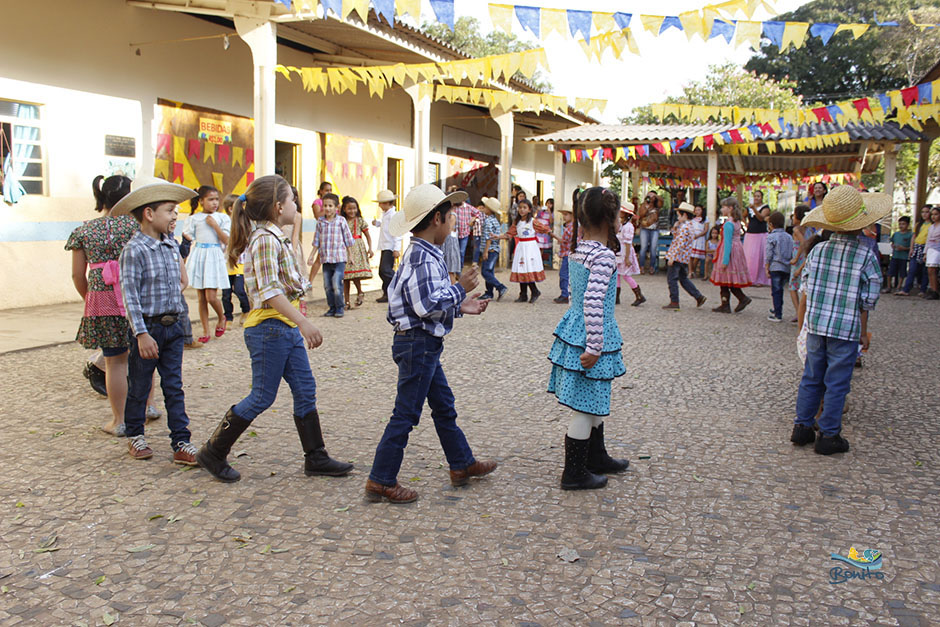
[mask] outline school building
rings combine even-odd
[[[49,0],[42,2],[6,2],[4,35],[0,42],[0,162],[3,166],[3,199],[0,205],[0,293],[6,294],[0,308],[25,307],[79,300],[71,282],[71,255],[63,249],[66,238],[83,221],[96,217],[90,183],[99,174],[155,175],[191,186],[213,184],[224,192],[241,192],[256,175],[278,172],[299,188],[308,244],[313,226],[310,206],[321,180],[331,181],[335,191],[357,197],[368,222],[379,213],[373,200],[377,191],[389,187],[401,197],[416,183],[466,186],[475,202],[482,195],[498,195],[507,207],[510,184],[519,184],[530,196],[565,198],[577,184],[599,181],[599,172],[592,162],[565,164],[552,147],[522,140],[594,121],[570,108],[566,114],[492,111],[483,106],[431,101],[414,88],[388,88],[380,99],[361,87],[356,94],[307,93],[297,77],[291,82],[276,73],[273,65],[335,67],[441,62],[466,59],[459,51],[404,24],[389,25],[370,11],[367,21],[292,14],[274,0]],[[511,92],[536,93],[522,78],[490,86]]]

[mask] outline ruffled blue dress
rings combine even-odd
[[[555,339],[549,355],[552,366],[547,392],[554,393],[559,403],[581,412],[598,416],[607,416],[610,412],[611,380],[626,373],[621,353],[622,339],[614,314],[616,286],[616,271],[611,274],[603,301],[603,342],[601,355],[595,365],[585,372],[579,359],[587,344],[587,327],[585,319],[584,300],[591,272],[590,266],[603,254],[608,255],[615,265],[614,254],[601,244],[591,248],[592,242],[582,242],[569,260],[569,275],[571,294],[571,305],[558,324],[554,332]]]

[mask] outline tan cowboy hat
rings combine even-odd
[[[687,202],[682,202],[677,208],[676,206],[676,211],[682,211],[687,213],[691,216],[694,215],[694,206]]]
[[[561,212],[564,213],[573,213],[573,211],[571,207],[567,206],[564,206],[558,210]]]
[[[632,216],[635,215],[635,206],[632,202],[625,201],[621,203],[620,210],[621,212],[625,212]]]
[[[495,213],[501,216],[505,215],[497,198],[483,196],[481,199],[481,203],[485,205],[489,209]]]
[[[132,182],[130,193],[115,204],[111,211],[111,216],[125,215],[138,208],[143,206],[161,202],[172,202],[179,204],[196,196],[198,192],[185,186],[165,181],[166,180],[150,177],[139,177]]]
[[[376,202],[378,203],[391,202],[395,201],[398,196],[391,191],[386,189],[381,191],[377,195]]]
[[[814,227],[832,231],[843,232],[859,230],[877,221],[892,212],[893,202],[889,195],[880,193],[863,193],[849,185],[840,185],[829,192],[820,206],[805,215],[801,225]]]
[[[438,187],[432,184],[422,184],[412,189],[405,198],[403,210],[396,213],[389,222],[389,232],[394,237],[400,237],[406,234],[436,207],[446,202],[457,203],[465,201],[468,197],[467,192],[459,191],[447,195]]]

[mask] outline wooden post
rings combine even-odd
[[[884,183],[884,193],[888,195],[891,199],[892,207],[892,222],[893,220],[894,196],[896,178],[897,164],[897,157],[896,146],[892,143],[885,144]]]
[[[915,207],[912,215],[917,215],[921,209],[927,202],[927,180],[930,148],[933,140],[929,140],[920,142],[919,147],[918,164],[916,182]]]
[[[710,225],[716,225],[718,210],[718,190],[717,186],[718,168],[718,153],[714,150],[709,150],[707,160],[707,211],[708,221]]]

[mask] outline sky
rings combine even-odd
[[[646,32],[639,23],[638,15],[676,15],[681,12],[698,9],[707,4],[702,0],[634,0],[590,0],[578,9],[605,12],[621,11],[634,14],[634,21],[631,25],[641,55],[637,56],[625,51],[621,61],[608,52],[600,63],[595,59],[589,61],[580,46],[572,40],[554,33],[542,43],[546,48],[550,68],[549,77],[553,94],[570,98],[601,98],[609,101],[603,114],[592,114],[603,122],[614,123],[640,105],[661,102],[668,96],[681,94],[683,86],[691,81],[704,79],[710,66],[731,60],[742,65],[752,56],[746,45],[737,49],[719,37],[706,43],[695,37],[691,43],[683,32],[672,29],[658,37]],[[486,0],[455,0],[456,17],[467,15],[477,18],[485,31],[493,30]],[[771,19],[773,15],[788,12],[806,4],[808,0],[770,0],[777,10],[773,14],[763,10],[754,16],[755,20]],[[525,5],[552,8],[572,8],[571,4],[558,0],[525,0]],[[535,38],[514,20],[514,33],[526,40],[536,42]],[[429,4],[425,2],[425,19],[433,16]],[[506,0],[496,1],[507,4],[523,4]]]

